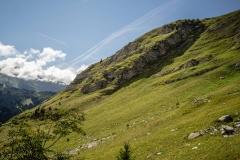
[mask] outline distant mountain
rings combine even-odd
[[[12,117],[24,111],[25,110],[30,109],[40,104],[47,99],[48,99],[55,94],[57,93],[53,92],[38,92],[21,89],[19,89],[7,86],[4,84],[0,84],[0,122],[3,123],[5,122]]]
[[[66,85],[58,83],[48,82],[39,81],[35,80],[28,80],[12,77],[5,75],[0,73],[0,83],[3,84],[7,84],[5,85],[10,86],[16,88],[29,90],[38,92],[49,91],[54,92],[58,92],[62,90],[66,87]]]

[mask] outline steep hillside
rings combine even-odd
[[[71,84],[67,86],[66,91],[72,90],[76,88],[77,86],[81,86],[81,93],[89,93],[101,89],[104,94],[108,94],[113,92],[120,88],[122,84],[126,82],[139,75],[145,74],[150,75],[161,69],[165,64],[171,63],[171,59],[178,56],[183,54],[198,38],[201,33],[205,30],[205,27],[201,21],[197,20],[180,20],[173,23],[168,24],[164,26],[153,30],[145,34],[134,41],[130,43],[124,47],[114,55],[102,61],[91,66],[83,72],[79,74]]]
[[[39,92],[47,91],[54,92],[58,92],[62,90],[66,87],[66,85],[50,82],[36,81],[32,80],[28,80],[12,77],[10,77],[6,75],[0,73],[0,82],[1,84],[5,84],[12,87],[16,88],[29,90]]]
[[[68,150],[73,159],[103,159],[115,159],[125,142],[130,143],[132,153],[138,160],[153,159],[240,159],[239,143],[240,123],[240,10],[223,16],[199,20],[180,20],[155,29],[143,35],[127,45],[112,56],[94,64],[77,76],[73,82],[63,91],[38,107],[45,110],[45,114],[55,111],[67,111],[68,114],[84,112],[86,120],[82,129],[87,133],[83,136],[73,133],[61,139],[52,149],[62,152]],[[11,121],[29,122],[31,126],[41,126],[46,132],[52,122],[43,116],[39,118],[33,117],[36,110],[30,110],[12,119],[1,127],[0,137],[3,143],[9,129],[16,126]],[[229,115],[227,120],[219,117]]]
[[[45,100],[49,99],[51,97],[55,94],[57,93],[53,92],[37,92],[20,89],[15,88],[0,84],[0,122],[3,123],[4,123],[11,118],[16,115],[24,111],[25,110],[30,109],[40,104]]]

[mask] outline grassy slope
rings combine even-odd
[[[57,95],[52,99],[46,102],[43,106],[48,107],[84,111],[86,115],[86,121],[83,128],[87,132],[87,137],[83,137],[75,134],[74,133],[63,139],[54,148],[60,151],[72,149],[95,140],[110,136],[110,138],[94,147],[82,150],[72,159],[79,159],[84,157],[86,159],[114,159],[125,141],[130,143],[132,148],[133,154],[138,159],[173,159],[240,159],[240,154],[239,147],[240,141],[238,136],[223,138],[219,132],[212,135],[208,134],[192,140],[187,139],[188,135],[193,132],[198,132],[212,125],[218,126],[219,125],[216,121],[221,115],[230,114],[236,117],[237,111],[240,115],[240,72],[234,69],[233,65],[240,61],[239,40],[239,35],[236,35],[236,31],[239,27],[239,20],[233,23],[226,22],[230,19],[228,16],[239,17],[239,11],[230,15],[225,15],[220,19],[216,18],[203,21],[209,27],[193,45],[181,56],[175,59],[173,63],[167,66],[160,72],[149,78],[138,78],[134,79],[112,95],[108,96],[103,96],[98,92],[85,95],[76,90],[74,93],[67,92],[63,92]],[[192,59],[203,59],[210,56],[211,58],[202,62],[198,65],[193,67],[187,68],[162,76],[166,72]],[[194,99],[207,97],[208,101],[195,104],[191,103]],[[215,28],[224,22],[230,24],[222,30],[209,30]],[[201,71],[212,67],[216,68],[198,76],[192,76]],[[173,80],[183,78],[172,83],[166,84],[166,80]],[[0,137],[4,137],[7,132],[0,132]],[[170,131],[175,128],[179,128],[174,132]],[[195,150],[191,149],[196,146],[199,148]],[[6,131],[9,126],[4,126]],[[70,138],[69,143],[65,138]],[[224,80],[219,78],[224,76]]]

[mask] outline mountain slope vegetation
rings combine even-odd
[[[73,133],[62,139],[53,148],[60,152],[67,152],[73,155],[72,159],[115,159],[119,151],[126,142],[131,145],[132,156],[140,159],[240,159],[239,142],[240,129],[235,126],[240,120],[240,10],[222,16],[200,20],[180,20],[155,29],[143,35],[127,45],[113,55],[92,65],[83,72],[76,76],[75,80],[64,90],[40,106],[46,110],[61,110],[70,113],[85,113],[86,120],[82,129],[87,133],[83,136]],[[0,137],[3,143],[9,129],[14,126],[11,122],[15,120],[24,122],[29,121],[32,126],[40,126],[46,130],[51,122],[48,120],[32,118],[35,110],[29,110],[12,119],[1,127]],[[234,133],[229,136],[223,136],[224,126],[234,127]],[[229,122],[220,122],[218,118],[224,115],[230,115],[233,119]],[[188,138],[191,133],[199,133],[198,138]]]

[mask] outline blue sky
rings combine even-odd
[[[0,19],[1,23],[0,28],[0,72],[12,76],[28,79],[35,79],[54,82],[61,81],[68,83],[80,72],[88,66],[114,54],[124,46],[146,32],[170,22],[180,19],[200,19],[213,17],[228,13],[240,9],[240,0],[117,0],[74,0],[70,1],[64,0],[41,0],[37,1],[31,0],[0,0]]]

